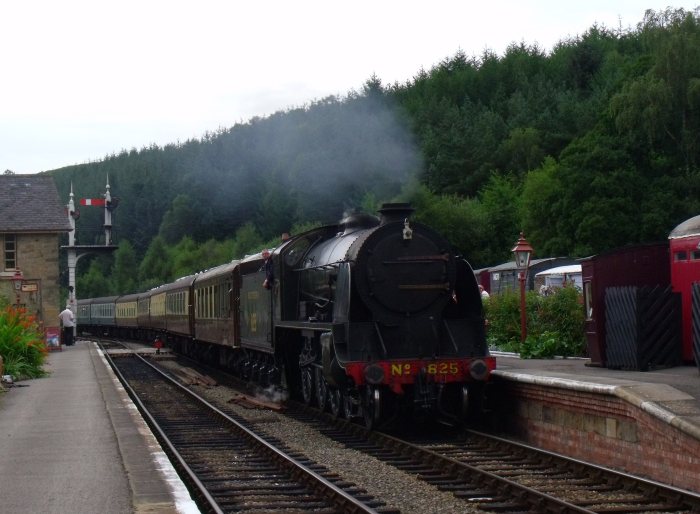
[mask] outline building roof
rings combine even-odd
[[[669,240],[670,239],[700,235],[700,214],[687,220],[675,227],[669,236]]]
[[[559,275],[567,275],[571,274],[582,273],[582,266],[579,264],[575,264],[573,265],[569,265],[552,268],[536,273],[536,276]]]
[[[553,263],[561,261],[573,261],[574,259],[567,258],[563,257],[552,257],[550,258],[532,259],[529,264],[529,268],[533,268],[540,264],[549,263]],[[491,273],[496,272],[510,271],[514,271],[518,270],[517,266],[515,261],[510,261],[490,268],[487,270]]]
[[[64,207],[61,203],[53,178],[47,175],[35,175],[1,174],[0,179],[0,232],[10,233],[21,232],[69,232],[71,228]]]

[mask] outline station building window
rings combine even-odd
[[[17,266],[17,239],[15,234],[5,234],[3,238],[5,240],[3,241],[4,269],[6,271],[12,271],[16,270]]]

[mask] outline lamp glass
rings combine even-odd
[[[17,271],[14,275],[12,280],[14,285],[15,290],[19,291],[21,288],[23,280],[23,276],[22,276],[21,272]]]
[[[517,251],[513,253],[515,253],[516,263],[517,268],[524,269],[528,267],[530,252],[526,251]]]

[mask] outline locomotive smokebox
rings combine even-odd
[[[380,225],[384,225],[388,223],[397,222],[402,222],[409,217],[415,210],[410,203],[384,203],[378,212],[381,214]]]

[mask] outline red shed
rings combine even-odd
[[[673,291],[681,294],[682,310],[682,356],[684,361],[693,361],[692,324],[692,284],[700,281],[700,215],[689,219],[676,227],[669,235],[670,247],[670,259],[671,279]]]
[[[623,247],[593,256],[581,259],[585,314],[585,328],[588,352],[592,366],[606,366],[606,330],[605,291],[608,287],[631,286],[670,286],[670,274],[668,264],[669,246],[666,242]]]

